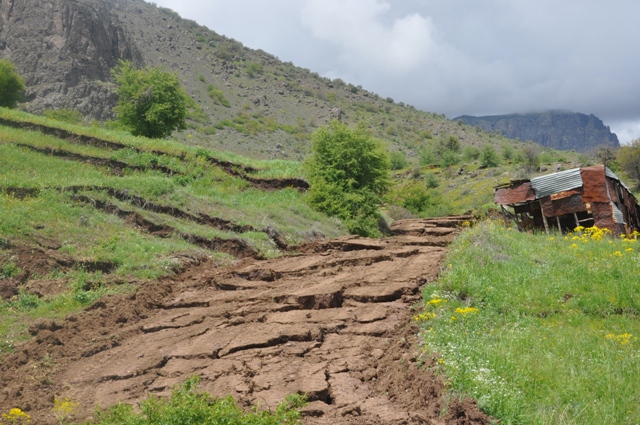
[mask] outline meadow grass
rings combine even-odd
[[[452,392],[472,396],[483,410],[499,419],[501,424],[635,424],[640,422],[640,348],[639,335],[640,289],[639,246],[634,238],[616,239],[599,232],[582,231],[568,236],[520,233],[495,222],[487,221],[463,233],[454,244],[439,280],[424,289],[424,310],[413,318],[419,323],[425,352],[436,356],[439,371],[449,378]]]
[[[97,125],[88,126],[68,123],[47,118],[43,116],[39,116],[16,110],[0,107],[0,119],[33,124],[62,129],[72,133],[118,143],[137,150],[160,152],[173,157],[186,159],[190,161],[198,157],[214,158],[221,161],[225,161],[242,166],[256,168],[257,172],[253,173],[256,177],[273,178],[304,177],[300,163],[296,161],[280,160],[259,160],[246,157],[230,152],[212,150],[199,147],[189,146],[172,139],[153,139],[133,136],[129,132],[118,130],[110,130]],[[3,126],[0,134],[9,132],[13,129]],[[38,139],[50,141],[49,136],[39,135]],[[59,141],[53,146],[62,146]],[[19,143],[15,139],[13,143]]]

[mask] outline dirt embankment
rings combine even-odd
[[[14,354],[6,356],[0,369],[0,411],[17,406],[29,411],[35,424],[55,423],[51,410],[54,396],[68,397],[81,404],[76,420],[91,417],[95,405],[107,406],[120,401],[135,403],[150,394],[168,395],[172,386],[197,373],[202,379],[202,388],[216,396],[232,395],[243,404],[272,408],[289,393],[306,393],[311,403],[303,410],[305,424],[489,424],[489,419],[469,400],[444,400],[444,382],[433,374],[433,361],[419,355],[415,327],[411,324],[412,308],[420,302],[420,288],[436,277],[447,246],[456,233],[452,226],[464,219],[452,220],[416,220],[397,222],[392,228],[398,235],[382,241],[354,237],[318,242],[300,248],[304,254],[269,260],[246,259],[227,269],[212,269],[208,263],[197,265],[178,276],[141,287],[135,295],[109,297],[94,304],[83,313],[58,321],[43,321],[30,326],[35,339],[17,348]]]

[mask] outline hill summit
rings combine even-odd
[[[466,124],[479,127],[490,132],[498,132],[509,138],[519,139],[523,141],[533,141],[543,146],[561,150],[574,150],[580,152],[585,152],[598,146],[607,146],[616,147],[620,146],[617,136],[596,116],[566,111],[555,110],[538,113],[514,114],[486,116],[477,117],[464,115],[454,119],[454,121],[461,121]]]
[[[173,137],[184,143],[217,150],[231,151],[254,158],[287,159],[301,160],[310,150],[309,135],[333,119],[339,119],[350,125],[364,125],[377,137],[387,141],[390,149],[413,157],[428,141],[455,137],[463,145],[510,144],[503,136],[484,132],[452,122],[442,114],[426,112],[341,80],[325,78],[310,70],[294,66],[264,51],[247,48],[239,42],[182,17],[172,10],[139,0],[0,0],[0,58],[11,60],[26,81],[26,99],[21,108],[40,115],[54,109],[74,109],[80,112],[86,121],[114,119],[113,108],[117,101],[110,71],[121,60],[131,61],[136,67],[155,66],[177,73],[191,100],[187,131],[173,133]]]

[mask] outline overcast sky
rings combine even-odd
[[[444,113],[450,118],[462,115],[487,115],[560,109],[596,115],[609,125],[623,143],[640,137],[640,3],[636,0],[230,0],[155,0],[156,4],[169,8],[223,35],[236,39],[248,47],[267,51],[281,59],[331,78],[339,78],[377,93],[431,112]]]

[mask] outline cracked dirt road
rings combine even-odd
[[[422,287],[437,276],[449,242],[455,237],[456,227],[465,217],[443,219],[398,221],[392,226],[395,236],[381,241],[354,237],[317,242],[301,247],[302,255],[266,260],[245,259],[232,267],[214,270],[208,262],[194,265],[181,275],[142,286],[135,295],[110,296],[77,315],[58,321],[40,321],[29,329],[35,338],[6,356],[0,369],[0,411],[19,406],[30,413],[34,424],[55,423],[50,411],[54,396],[71,398],[81,404],[76,419],[89,419],[96,404],[104,407],[120,401],[135,403],[150,394],[169,395],[171,387],[198,373],[202,379],[201,388],[216,396],[232,395],[242,404],[273,408],[290,393],[306,393],[310,402],[303,411],[305,424],[489,424],[489,418],[477,409],[473,400],[443,400],[444,382],[434,375],[430,358],[418,358],[417,329],[411,323],[412,307],[420,303]]]

